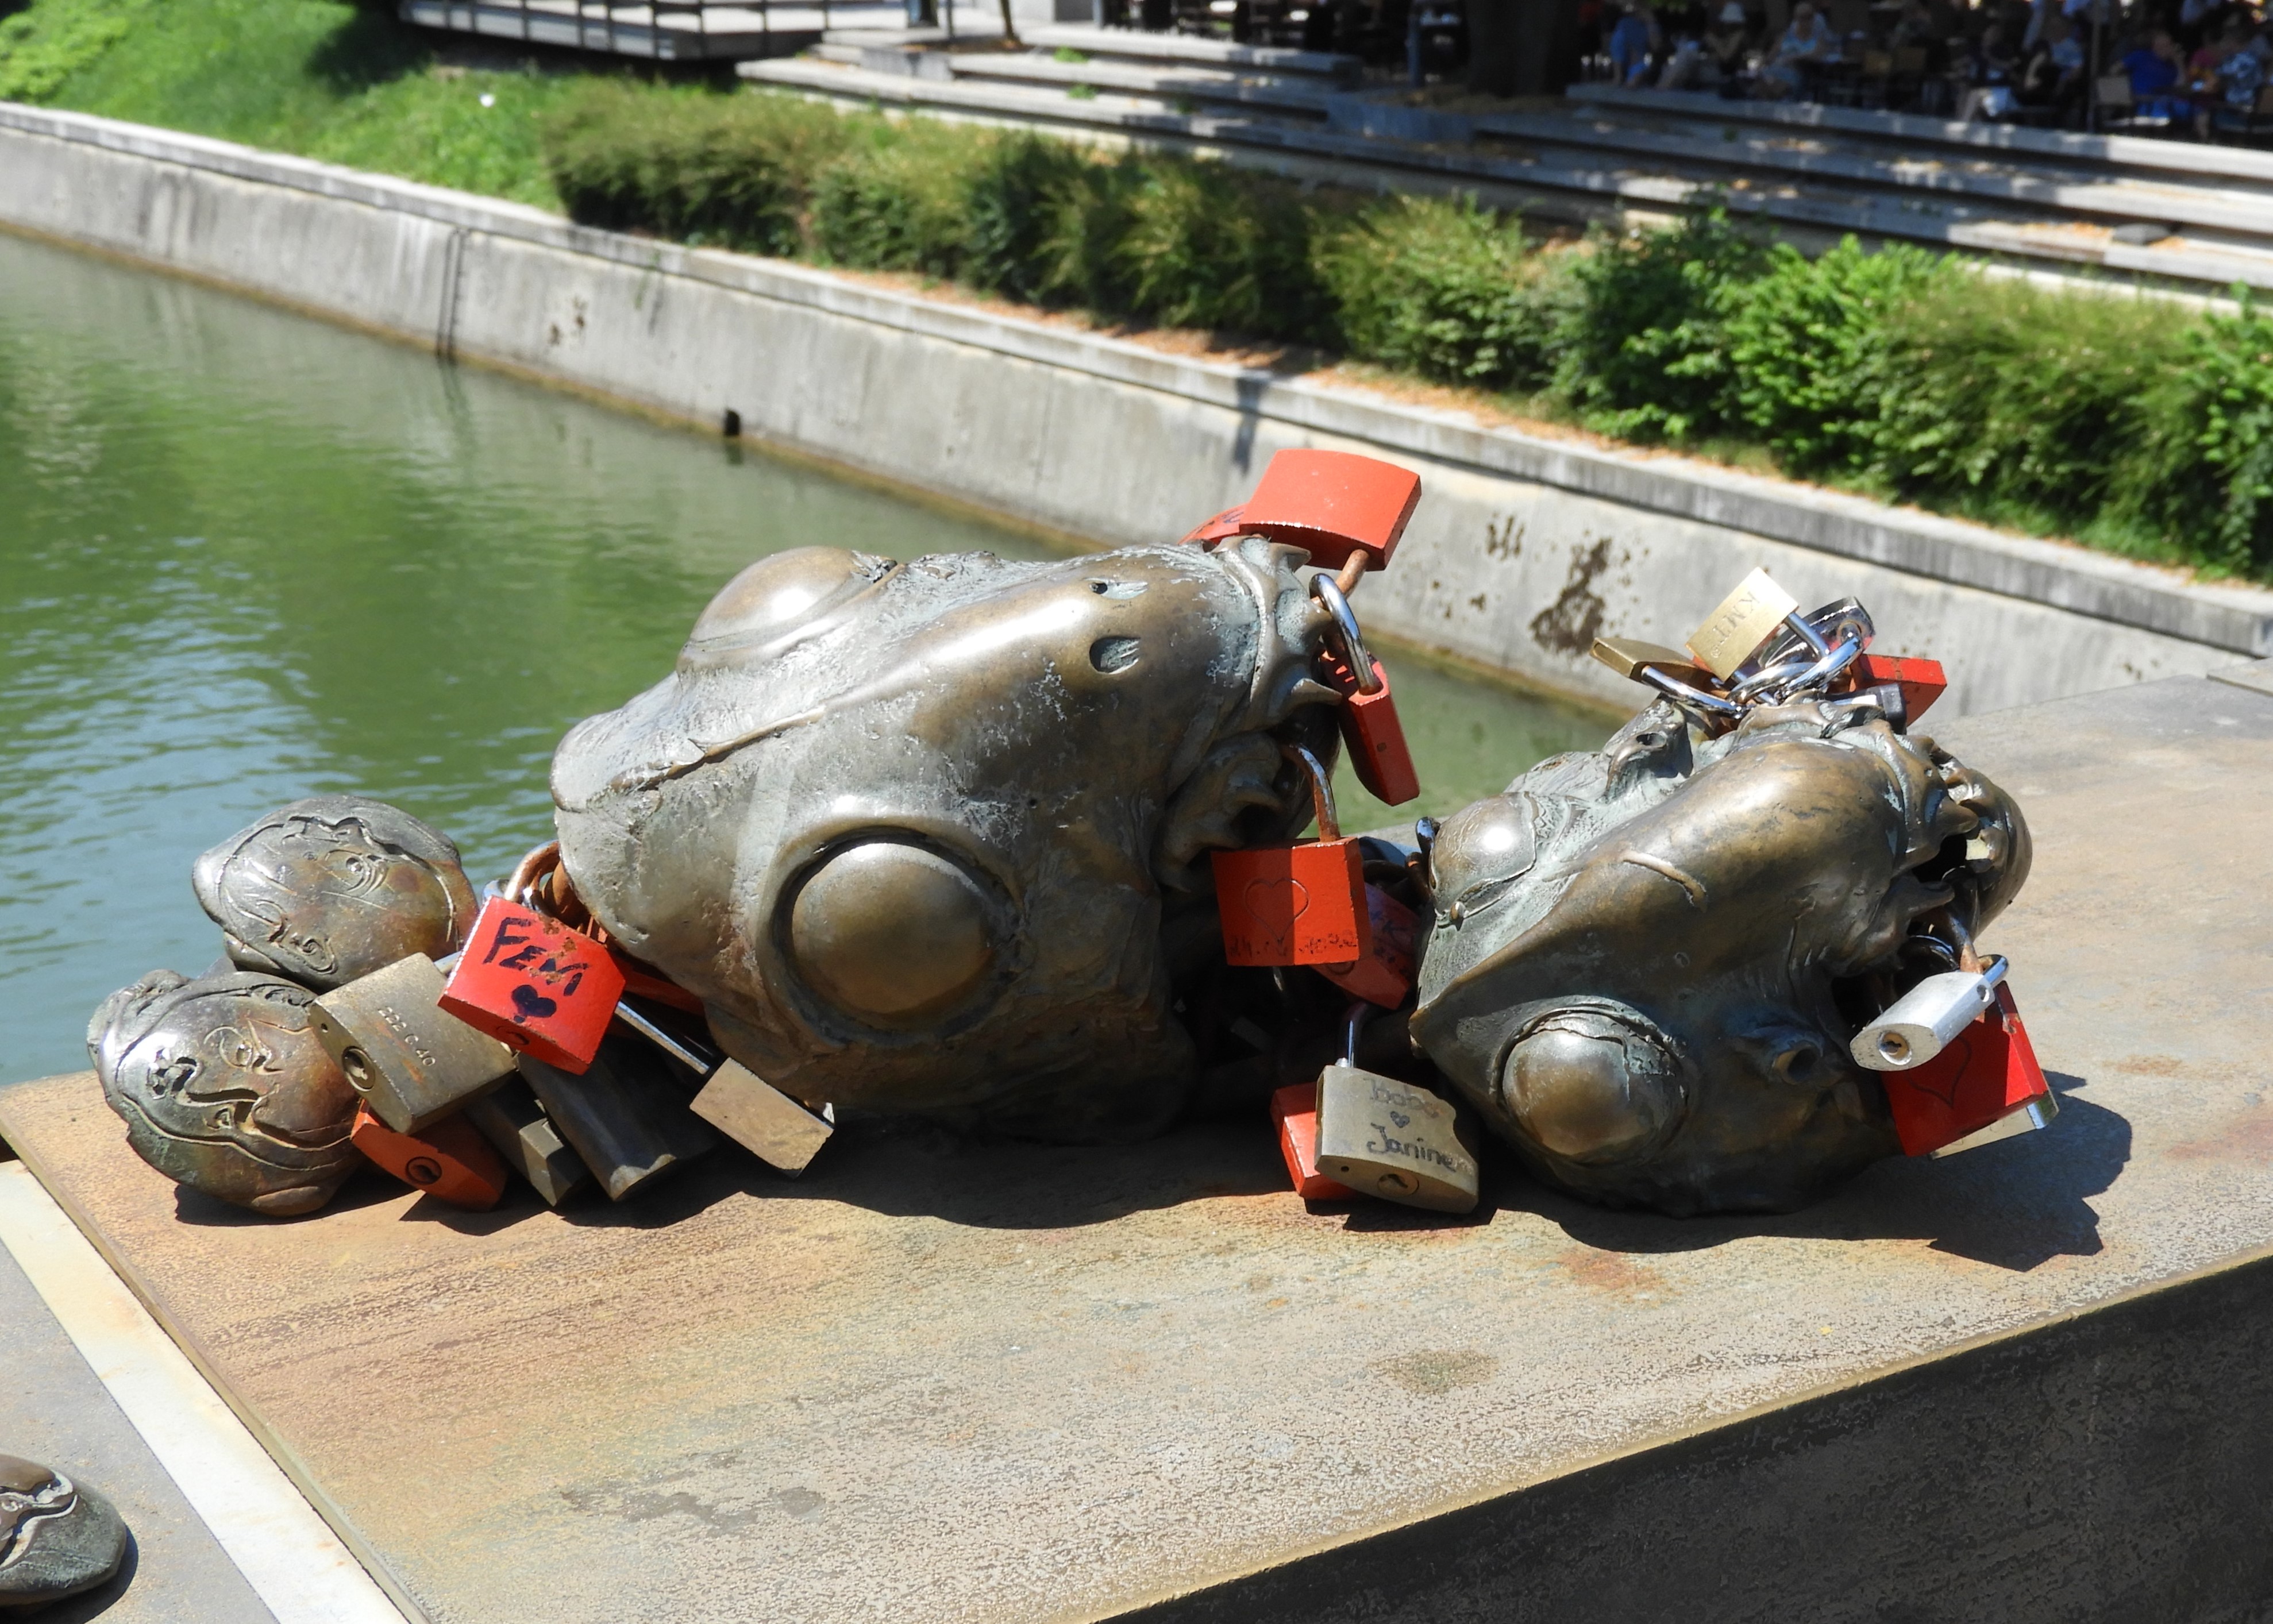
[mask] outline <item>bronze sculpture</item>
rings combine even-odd
[[[313,992],[273,976],[228,969],[193,980],[160,969],[109,998],[89,1023],[88,1044],[106,1100],[127,1125],[130,1143],[142,1158],[183,1185],[272,1216],[296,1216],[321,1207],[363,1160],[348,1141],[357,1096],[319,1040],[311,1017]]]
[[[1033,565],[976,553],[896,562],[816,545],[754,563],[716,594],[661,683],[562,739],[551,780],[560,840],[525,858],[476,936],[527,948],[493,966],[476,952],[397,1022],[433,1111],[394,1110],[397,1139],[477,1101],[506,1062],[461,1076],[416,1034],[434,1021],[551,1022],[570,993],[497,980],[542,935],[612,966],[589,1014],[619,1052],[521,1059],[544,1115],[619,1200],[640,1183],[576,1135],[584,1114],[608,1111],[627,1043],[753,1152],[799,1171],[844,1112],[1083,1143],[1139,1139],[1195,1112],[1272,1107],[1298,1189],[1338,1188],[1295,1146],[1388,1197],[1458,1210],[1478,1198],[1472,1127],[1478,1120],[1543,1180],[1586,1199],[1680,1213],[1789,1208],[1879,1156],[1935,1152],[2047,1119],[2055,1107],[1995,962],[1972,945],[2027,877],[2028,829],[2003,792],[1906,728],[1941,681],[1932,663],[1870,655],[1870,616],[1849,600],[1806,614],[1758,572],[1679,650],[1605,640],[1595,652],[1659,696],[1597,752],[1557,756],[1440,824],[1334,839],[1327,779],[1344,737],[1369,783],[1413,783],[1388,687],[1346,595],[1392,551],[1419,489],[1410,474],[1338,453],[1306,453],[1294,498],[1221,513],[1183,541]],[[288,806],[199,860],[197,887],[238,961],[279,965],[301,985],[256,975],[147,977],[99,1012],[89,1044],[138,1151],[182,1181],[276,1215],[313,1209],[354,1167],[354,1093],[306,1037],[308,989],[358,1009],[409,965],[435,987],[469,929],[473,898],[446,838],[383,804],[331,797]],[[1937,1054],[1962,1029],[1984,1034],[1962,1079]],[[1357,1099],[1399,1119],[1369,1156]],[[664,1089],[639,1105],[711,1142]]]
[[[30,1610],[89,1590],[110,1578],[123,1562],[127,1546],[127,1530],[113,1507],[102,1494],[42,1464],[0,1453],[0,1611]]]

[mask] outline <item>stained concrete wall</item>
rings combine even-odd
[[[2202,585],[2126,561],[1694,463],[1529,434],[1315,381],[1176,356],[1077,329],[894,292],[805,267],[583,229],[538,211],[112,121],[0,104],[0,223],[108,251],[709,425],[734,411],[747,432],[863,470],[1109,544],[1171,535],[1243,498],[1274,451],[1323,445],[1384,455],[1422,471],[1426,496],[1392,570],[1369,584],[1359,606],[1371,628],[1564,691],[1629,700],[1635,692],[1586,657],[1597,631],[1677,641],[1744,573],[1764,564],[1806,602],[1853,595],[1872,608],[1887,647],[1942,658],[1954,679],[1944,714],[1988,710],[2273,655],[2273,592]]]

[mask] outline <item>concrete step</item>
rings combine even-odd
[[[951,74],[956,81],[1014,83],[1061,88],[1081,85],[1169,106],[1182,101],[1233,104],[1314,119],[1325,117],[1328,99],[1339,92],[1313,77],[1225,71],[1190,67],[1167,68],[1098,57],[1084,63],[1069,63],[1038,54],[958,53],[950,59]]]
[[[1046,50],[1073,49],[1094,57],[1194,64],[1312,77],[1339,85],[1355,86],[1362,77],[1362,63],[1354,56],[1289,49],[1247,46],[1183,34],[1105,28],[1091,25],[1061,24],[1021,29],[1021,38],[1030,45]]]

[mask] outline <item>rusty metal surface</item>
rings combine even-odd
[[[1881,1163],[1819,1205],[1789,1217],[1679,1219],[1597,1210],[1541,1190],[1495,1156],[1471,1219],[1384,1209],[1310,1213],[1287,1190],[1267,1125],[1196,1129],[1134,1149],[974,1148],[945,1139],[840,1136],[797,1184],[723,1154],[635,1209],[520,1205],[474,1216],[362,1182],[316,1217],[272,1224],[175,1190],[133,1158],[86,1074],[0,1090],[0,1128],[326,1503],[438,1619],[519,1622],[539,1595],[551,1620],[1090,1618],[1519,1485],[2273,1246],[2273,1107],[2262,1035],[2273,1002],[2273,699],[2232,685],[2184,679],[1930,730],[2025,802],[2038,839],[2032,883],[1984,943],[2014,959],[2015,987],[2064,1108],[2052,1129],[1946,1161]]]

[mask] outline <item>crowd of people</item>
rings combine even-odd
[[[1829,101],[2070,128],[2155,128],[2205,138],[2254,130],[2261,96],[2273,88],[2273,24],[2238,0],[2169,0],[2123,9],[2106,0],[1583,0],[1581,23],[1594,73],[1628,86],[1712,92],[1733,97]]]

